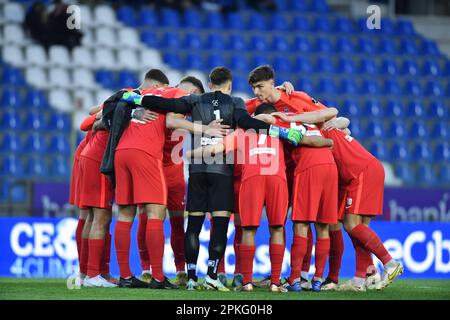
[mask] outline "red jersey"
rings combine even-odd
[[[224,138],[223,143],[227,153],[236,150],[240,153],[237,157],[238,161],[242,164],[242,171],[241,182],[242,182],[251,177],[265,175],[278,176],[286,180],[286,177],[283,147],[279,140],[263,134],[258,134],[254,132],[239,129]]]
[[[335,129],[328,131],[323,131],[322,133],[325,138],[329,138],[333,140],[334,144],[332,151],[334,157],[338,168],[340,183],[347,184],[353,179],[357,178],[363,170],[375,157],[369,152],[357,141],[352,137],[337,129]]]
[[[307,93],[299,91],[295,91],[288,96],[284,91],[281,91],[281,97],[277,102],[273,104],[276,109],[281,112],[292,112],[299,113],[315,111],[326,108],[326,106],[321,103],[308,95]],[[247,110],[250,114],[254,113],[258,106],[263,103],[255,97],[251,99],[246,101]]]
[[[92,132],[90,131],[89,130],[84,138],[79,144],[76,150],[74,155],[74,159],[78,159],[85,147],[88,143],[92,135]]]
[[[166,114],[160,113],[157,119],[146,123],[136,119],[131,119],[129,125],[125,130],[115,150],[131,149],[135,149],[143,151],[157,159],[162,160],[163,158],[163,149],[166,138]],[[140,93],[143,95],[154,95],[172,99],[181,89],[169,87],[158,87],[144,90]]]
[[[94,160],[98,162],[102,162],[104,151],[106,147],[108,141],[109,135],[109,131],[101,130],[94,133],[81,153],[81,156]]]

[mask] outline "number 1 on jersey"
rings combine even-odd
[[[214,110],[214,114],[217,121],[218,120],[220,119],[220,110]]]

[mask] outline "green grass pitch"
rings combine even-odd
[[[252,292],[237,292],[189,291],[184,289],[176,290],[159,290],[115,288],[108,289],[102,288],[85,288],[69,290],[64,279],[34,279],[12,278],[0,278],[0,300],[12,299],[17,300],[181,300],[243,300],[353,300],[357,299],[370,300],[390,300],[395,299],[408,300],[412,299],[435,300],[450,300],[450,280],[397,280],[387,288],[381,291],[353,292],[326,292],[316,293],[310,292],[292,293],[269,293],[266,288],[259,288]]]

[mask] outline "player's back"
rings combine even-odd
[[[323,131],[324,138],[329,138],[333,140],[334,144],[332,151],[334,157],[338,168],[340,180],[344,183],[347,183],[351,180],[359,176],[362,170],[372,161],[376,158],[359,143],[356,139],[337,129],[335,129],[328,131]]]

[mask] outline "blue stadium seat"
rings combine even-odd
[[[281,52],[285,52],[290,50],[290,45],[286,38],[286,37],[280,35],[276,35],[272,38],[272,42],[271,49],[274,51]]]
[[[226,65],[222,54],[214,53],[213,53],[209,55],[207,59],[207,67],[210,69],[214,68],[214,67]]]
[[[229,64],[231,69],[236,71],[243,72],[248,72],[249,68],[250,69],[246,59],[245,55],[240,54],[238,53],[234,53],[230,58],[230,64]]]
[[[33,89],[29,89],[26,95],[25,101],[26,101],[27,106],[38,109],[45,109],[49,107],[49,105],[44,93],[38,90]]]
[[[416,177],[418,183],[422,185],[430,186],[435,184],[437,180],[436,176],[433,170],[431,165],[428,163],[420,163],[417,168]]]
[[[179,13],[175,10],[167,8],[163,8],[160,12],[160,17],[159,22],[160,26],[165,27],[177,28],[180,27],[180,20]]]
[[[215,11],[210,11],[206,13],[204,28],[209,29],[216,29],[221,30],[225,28],[225,24],[223,19],[223,15],[219,12]]]
[[[339,37],[336,42],[335,49],[336,52],[343,53],[353,53],[354,51],[354,49],[352,41],[347,37]]]
[[[137,19],[135,10],[130,6],[123,6],[119,8],[116,12],[118,20],[125,24],[126,25],[132,27],[136,27],[138,24],[139,20]]]
[[[407,116],[411,117],[415,117],[422,118],[425,116],[425,109],[423,105],[423,104],[416,100],[413,100],[408,104],[407,109]]]
[[[383,90],[384,94],[391,95],[400,96],[402,91],[398,81],[391,79],[389,79],[384,82]]]
[[[394,40],[390,38],[381,38],[378,45],[378,52],[381,54],[396,54],[397,52],[396,45]]]
[[[404,162],[400,162],[395,165],[395,167],[394,172],[397,177],[407,184],[413,184],[415,181],[415,172],[413,169],[412,165],[409,164]]]
[[[233,77],[233,90],[236,92],[247,92],[250,90],[250,86],[248,84],[246,80],[243,76],[237,75]]]
[[[49,152],[58,153],[66,155],[70,155],[71,150],[70,149],[70,142],[68,136],[63,134],[55,134],[50,140],[47,149]]]
[[[314,30],[315,30],[319,32],[331,32],[332,30],[332,24],[330,19],[325,15],[320,15],[316,17],[314,24]]]
[[[349,128],[351,131],[353,136],[358,139],[364,139],[366,136],[362,128],[362,126],[360,120],[356,118],[352,119],[352,120],[349,126]]]
[[[310,93],[315,91],[314,88],[312,81],[311,82],[310,78],[304,77],[305,78],[300,78],[295,85],[296,90],[302,91]]]
[[[414,152],[414,159],[417,161],[425,160],[428,161],[432,160],[433,156],[429,144],[423,141],[422,141],[415,143]]]
[[[434,117],[438,118],[447,119],[449,114],[449,108],[444,105],[441,101],[432,101],[429,106],[428,111],[427,113],[429,117]]]
[[[176,69],[182,69],[182,61],[180,55],[176,53],[171,52],[167,52],[163,54],[163,61],[173,68]]]
[[[47,126],[46,119],[43,113],[35,111],[30,111],[32,112],[29,112],[25,119],[24,125],[27,129],[31,129],[36,131],[40,131],[48,129],[47,128]]]
[[[24,204],[27,200],[27,188],[25,183],[21,182],[15,182],[10,186],[9,195],[9,200],[13,203],[19,203]]]
[[[298,31],[306,32],[311,30],[311,27],[309,26],[308,19],[307,19],[303,16],[295,15],[292,22],[292,26],[293,30]]]
[[[316,60],[315,69],[316,71],[324,73],[333,73],[334,71],[334,67],[331,58],[327,57],[323,57],[321,56]]]
[[[437,161],[445,161],[449,162],[450,160],[450,144],[447,142],[443,142],[437,144],[434,150],[434,159]]]
[[[404,94],[409,95],[416,96],[420,96],[422,93],[421,87],[419,82],[415,80],[408,80],[404,86],[403,91]]]
[[[65,113],[56,112],[51,115],[49,122],[48,120],[48,128],[51,130],[55,130],[61,132],[70,132],[72,127],[70,115],[66,113]]]
[[[199,29],[202,28],[202,21],[203,21],[201,13],[198,10],[190,8],[189,9],[185,9],[183,12],[183,23],[184,27],[191,28]]]
[[[264,65],[266,64],[270,64],[270,61],[267,55],[257,54],[253,56],[252,62],[251,69],[255,68],[258,66]]]
[[[348,33],[353,33],[355,29],[352,21],[348,18],[343,16],[338,16],[335,21],[334,28],[337,32]]]
[[[312,46],[308,38],[298,35],[294,38],[293,48],[295,51],[299,51],[303,53],[308,53],[312,51]]]
[[[116,85],[115,76],[113,72],[105,70],[97,70],[95,74],[95,78],[97,83],[101,84],[103,87],[108,88],[117,88]]]
[[[381,18],[381,32],[386,35],[390,35],[395,33],[395,26],[392,20],[391,20],[387,18],[383,18],[382,20]]]
[[[435,139],[441,139],[445,140],[446,139],[450,139],[450,133],[448,119],[446,119],[446,122],[444,121],[435,122],[431,133],[431,137]]]
[[[416,61],[408,59],[406,60],[404,60],[402,67],[402,74],[407,75],[414,76],[419,75],[419,68],[416,62]]]
[[[396,76],[398,72],[398,69],[396,64],[394,60],[388,59],[384,59],[382,63],[382,72],[387,75],[394,76]]]
[[[428,59],[424,63],[422,72],[424,74],[422,75],[438,76],[440,75],[439,64],[435,61]]]
[[[213,33],[209,33],[207,37],[206,44],[206,48],[213,50],[223,50],[225,45],[225,40],[223,35],[221,34]]]
[[[377,140],[370,145],[369,150],[375,157],[382,161],[389,161],[391,160],[390,155],[387,148],[386,144],[382,141],[381,140]]]
[[[10,153],[12,152],[16,154],[17,154],[23,151],[22,141],[18,135],[14,132],[7,132],[4,136],[1,142],[0,146],[0,150],[1,152]]]
[[[424,95],[428,97],[433,96],[438,97],[445,96],[445,92],[443,87],[440,84],[440,83],[434,80],[429,80],[426,84],[424,91]]]
[[[3,69],[3,73],[1,79],[1,83],[4,85],[20,86],[24,86],[25,85],[25,81],[22,74],[20,70],[12,67],[6,67]]]
[[[130,71],[124,70],[123,70],[119,72],[118,77],[118,81],[119,87],[126,88],[132,88],[136,87],[139,83],[139,81],[135,73]]]
[[[407,145],[404,141],[397,141],[392,144],[391,151],[390,151],[392,159],[394,159],[402,161],[410,161],[411,159],[411,154],[409,149]]]
[[[141,33],[141,41],[144,43],[149,47],[156,48],[161,47],[159,43],[157,34],[155,32],[151,31],[145,31]]]
[[[291,8],[289,8],[289,4],[287,0],[274,0],[274,2],[276,6],[276,10],[279,11],[287,11]]]
[[[162,38],[162,46],[166,48],[177,49],[183,48],[182,47],[182,41],[178,32],[172,31],[168,31],[166,32],[165,32]]]
[[[62,179],[63,178],[68,179],[70,176],[70,169],[68,164],[69,162],[67,158],[62,156],[59,156],[52,158],[52,161],[50,165],[51,171],[50,173],[53,177]]]
[[[238,33],[232,33],[229,37],[227,48],[231,50],[242,51],[246,49],[246,45],[245,40],[242,34]]]
[[[365,58],[364,58],[360,60],[359,67],[359,72],[365,74],[373,74],[377,72],[377,68],[373,59]]]
[[[77,131],[76,136],[76,145],[77,147],[84,138],[85,138],[86,134],[86,133],[81,131]]]
[[[268,50],[268,46],[267,42],[264,37],[264,36],[257,34],[256,34],[252,36],[250,41],[251,45],[247,47],[251,48],[250,47],[257,51],[264,51]]]
[[[275,13],[271,15],[271,23],[270,21],[271,28],[272,30],[285,31],[289,30],[289,25],[285,16],[279,13]]]
[[[295,60],[294,68],[296,72],[307,73],[312,73],[313,71],[312,64],[310,60],[310,59],[307,58],[307,56],[303,56],[299,55]]]
[[[450,165],[448,161],[445,162],[440,164],[440,165],[438,168],[438,177],[440,185],[449,187],[450,181]]]
[[[375,52],[375,47],[373,41],[369,38],[365,38],[361,37],[358,42],[357,47],[358,52],[368,54],[374,54]]]
[[[3,91],[0,102],[0,107],[5,107],[18,108],[23,106],[23,103],[22,98],[18,90],[15,89],[11,87],[9,88],[5,88]]]
[[[3,176],[19,178],[22,178],[24,175],[24,170],[23,165],[19,158],[14,155],[8,155],[8,156],[4,158],[2,162],[0,174]]]
[[[414,138],[425,138],[429,136],[429,132],[426,125],[425,125],[423,121],[415,120],[411,125],[409,131],[409,135]]]
[[[361,85],[360,90],[361,93],[369,94],[374,95],[378,94],[380,90],[377,81],[374,79],[364,79]]]
[[[253,12],[249,15],[247,29],[252,30],[265,31],[267,28],[267,24],[264,17],[260,14],[256,12]]]
[[[321,36],[317,36],[315,44],[315,50],[319,51],[317,52],[328,53],[332,53],[333,51],[333,45],[331,41],[328,37]]]
[[[312,11],[317,12],[324,13],[329,12],[328,4],[327,4],[326,0],[316,0],[310,2],[310,8]]]
[[[292,66],[291,68],[290,62],[287,56],[285,55],[278,54],[274,56],[274,58],[272,64],[275,70],[279,73],[288,73],[292,71]]]
[[[37,153],[44,154],[46,150],[46,142],[44,136],[38,133],[32,133],[26,138],[24,150],[27,153]]]
[[[418,52],[417,45],[416,47],[415,41],[409,38],[402,38],[399,45],[398,49],[400,49],[398,51],[403,54],[416,55]]]
[[[404,121],[398,119],[394,119],[391,123],[387,132],[387,136],[391,138],[398,139],[405,139],[409,136],[408,135],[407,129]]]
[[[383,109],[378,100],[376,100],[370,99],[369,101],[368,99],[365,105],[365,115],[366,115],[370,117],[380,118],[383,117],[384,114]]]
[[[439,50],[435,41],[431,40],[424,39],[422,43],[422,45],[420,51],[422,55],[438,56],[440,54]]]
[[[190,31],[190,32],[187,33],[184,40],[184,46],[187,48],[196,50],[201,49],[203,48],[202,41],[202,40],[199,33]]]
[[[241,14],[240,14],[237,12],[229,12],[226,17],[227,25],[228,29],[239,30],[243,30],[245,27],[245,23],[244,19]]]
[[[342,74],[351,74],[356,72],[356,68],[353,62],[354,61],[350,59],[345,57],[341,57],[338,62],[337,69],[338,72]]]
[[[379,138],[383,136],[385,130],[384,130],[382,122],[380,120],[370,119],[368,123],[366,133],[368,137],[377,138]]]
[[[48,177],[49,173],[49,170],[47,165],[45,161],[42,157],[35,156],[31,156],[27,161],[25,167],[25,172],[28,177],[37,178],[39,178]]]
[[[157,14],[153,9],[145,7],[141,7],[138,11],[138,20],[140,25],[142,26],[146,26],[153,27],[158,26],[158,18]]]
[[[309,10],[306,0],[291,0],[290,3],[289,9],[293,11],[294,12],[304,12]]]
[[[358,90],[357,84],[356,84],[355,80],[348,78],[344,78],[341,82],[340,88],[339,91],[344,94],[350,94],[352,95],[357,94]]]
[[[361,114],[361,111],[359,106],[358,103],[353,100],[345,100],[342,105],[342,110],[343,115],[346,115],[348,116],[352,119],[352,123],[354,117],[358,118]]]
[[[388,100],[386,104],[385,112],[386,116],[399,117],[403,117],[405,113],[403,104],[396,99],[392,100]]]
[[[189,52],[186,56],[186,60],[185,65],[187,69],[203,70],[204,69],[204,65],[202,57],[198,54],[197,53]]]
[[[398,34],[408,36],[415,35],[415,31],[412,22],[408,20],[398,20],[397,23],[396,30]]]
[[[318,88],[320,92],[333,95],[337,92],[335,83],[334,82],[331,78],[321,78],[318,83],[317,88]]]

